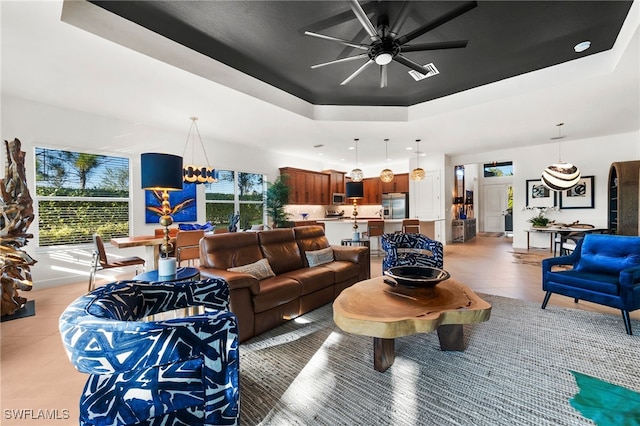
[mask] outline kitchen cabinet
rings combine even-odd
[[[624,162],[615,162],[611,164],[608,183],[609,192],[608,203],[608,226],[611,233],[622,235],[630,235],[635,236],[639,235],[638,213],[639,209],[639,189],[640,161],[628,161]]]
[[[367,178],[363,179],[363,188],[364,196],[363,200],[359,201],[359,204],[368,204],[381,205],[381,183],[380,178],[377,177],[373,178]]]
[[[290,204],[329,205],[329,191],[330,175],[326,173],[310,171],[286,167],[287,168],[280,168],[281,175],[287,175],[286,183],[291,189],[289,200]]]
[[[323,173],[327,173],[329,176],[329,198],[334,193],[338,193],[345,194],[345,185],[346,181],[345,176],[345,172],[342,172],[334,170],[323,170]]]
[[[381,181],[381,193],[409,193],[409,177],[408,172],[404,174],[396,174],[391,182],[386,183]]]

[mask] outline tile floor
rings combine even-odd
[[[87,377],[76,371],[67,358],[62,346],[58,330],[58,318],[66,306],[86,290],[86,282],[77,283],[48,289],[35,290],[22,293],[25,298],[36,302],[36,315],[0,323],[0,425],[72,425],[77,423],[79,396]],[[445,269],[449,271],[453,278],[466,284],[478,292],[526,300],[541,303],[543,296],[540,281],[540,266],[513,263],[511,239],[504,237],[480,237],[463,244],[452,244],[445,247]],[[584,302],[575,305],[570,298],[554,295],[549,304],[574,307],[619,315],[619,311]],[[381,275],[381,257],[372,257],[372,276]],[[640,319],[640,311],[636,311],[631,318]]]

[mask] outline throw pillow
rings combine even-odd
[[[309,251],[305,252],[305,254],[310,268],[311,267],[316,266],[332,262],[334,259],[333,251],[331,247],[327,247],[327,248],[314,251]]]
[[[269,261],[265,258],[257,261],[253,263],[237,267],[227,268],[228,271],[245,273],[253,276],[257,279],[260,280],[275,276],[275,274],[270,266]]]

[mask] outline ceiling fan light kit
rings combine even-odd
[[[554,191],[560,191],[569,189],[577,185],[581,177],[581,172],[575,165],[564,162],[559,158],[559,161],[546,167],[543,172],[541,178],[543,185]],[[559,130],[559,133],[557,137],[551,138],[553,140],[560,140],[564,138],[561,134],[561,128],[565,123],[558,123],[557,126]],[[560,157],[560,146],[561,142],[558,142],[559,157]]]
[[[410,12],[411,6],[410,2],[404,2],[392,26],[389,26],[390,19],[384,12],[377,16],[377,28],[373,24],[357,0],[348,0],[354,14],[371,40],[371,44],[363,44],[356,40],[351,41],[309,31],[305,31],[305,35],[329,41],[336,42],[348,47],[367,51],[356,55],[310,66],[314,69],[333,64],[367,58],[369,59],[343,81],[340,85],[346,85],[372,65],[377,64],[380,68],[380,89],[387,86],[387,71],[386,67],[394,61],[407,67],[414,71],[426,76],[430,71],[423,66],[407,57],[403,53],[462,48],[467,46],[468,40],[413,44],[407,44],[413,40],[477,7],[477,1],[468,1],[412,31],[401,36],[398,35]]]

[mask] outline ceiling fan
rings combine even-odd
[[[397,62],[422,74],[426,74],[428,70],[423,66],[405,56],[404,53],[446,49],[465,48],[469,40],[413,44],[407,44],[418,37],[463,14],[478,6],[476,1],[469,1],[416,29],[402,36],[398,35],[407,18],[410,10],[410,1],[404,1],[393,25],[389,26],[389,16],[385,13],[380,13],[375,27],[357,0],[348,0],[350,7],[371,40],[371,44],[363,44],[356,41],[351,41],[309,31],[305,31],[305,35],[336,42],[349,47],[366,51],[358,55],[343,58],[311,66],[312,69],[334,64],[368,58],[366,62],[342,82],[341,85],[346,85],[374,63],[380,66],[380,88],[387,87],[387,65],[393,61]]]

